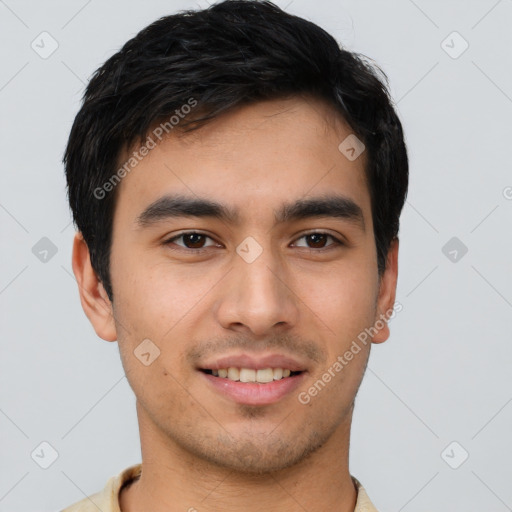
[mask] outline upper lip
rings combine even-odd
[[[298,360],[283,354],[252,355],[245,353],[246,354],[229,355],[223,356],[206,362],[199,367],[202,369],[208,369],[213,370],[226,369],[230,367],[254,369],[277,368],[289,369],[291,371],[306,371],[306,366]]]

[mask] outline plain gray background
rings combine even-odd
[[[360,52],[375,60],[389,76],[390,86],[406,135],[410,160],[410,189],[401,219],[398,298],[404,309],[390,322],[391,337],[385,344],[373,346],[366,376],[357,398],[351,439],[350,472],[362,482],[379,511],[500,512],[512,509],[512,362],[511,333],[512,305],[512,167],[510,162],[512,101],[512,0],[413,1],[277,0],[279,6],[321,25],[349,50]],[[117,345],[98,339],[82,310],[70,264],[73,229],[68,207],[61,156],[86,83],[93,72],[126,41],[155,19],[182,9],[206,6],[206,1],[46,1],[0,0],[0,127],[1,169],[0,200],[1,240],[0,306],[2,321],[0,372],[0,512],[55,511],[103,488],[108,478],[141,459],[134,398],[121,366]],[[55,39],[59,47],[45,59],[31,47],[33,41],[43,47],[49,52]],[[40,255],[41,238],[48,237],[57,252]]]

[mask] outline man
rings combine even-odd
[[[162,18],[140,32],[93,75],[71,132],[64,160],[71,208],[78,229],[74,241],[72,263],[83,308],[99,337],[118,342],[123,366],[135,395],[143,461],[110,478],[103,490],[67,508],[65,512],[282,511],[376,511],[365,490],[348,466],[350,429],[355,398],[366,368],[371,344],[384,342],[390,335],[387,322],[394,312],[397,277],[399,216],[408,190],[408,159],[401,126],[378,70],[358,55],[341,49],[332,37],[313,23],[286,13],[270,2],[228,0],[201,11],[189,11]]]

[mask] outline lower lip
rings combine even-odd
[[[277,402],[295,390],[305,378],[305,372],[268,383],[247,383],[214,376],[201,371],[201,373],[215,389],[239,404],[254,405],[269,405]]]

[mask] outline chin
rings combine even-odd
[[[307,459],[327,441],[326,433],[312,432],[308,439],[291,439],[287,440],[282,437],[276,438],[270,443],[268,433],[261,435],[261,442],[255,442],[256,436],[252,436],[250,441],[239,439],[235,439],[225,436],[220,436],[215,452],[202,453],[195,447],[195,455],[216,466],[223,467],[229,470],[248,475],[262,475],[280,471],[291,467],[303,462]]]

